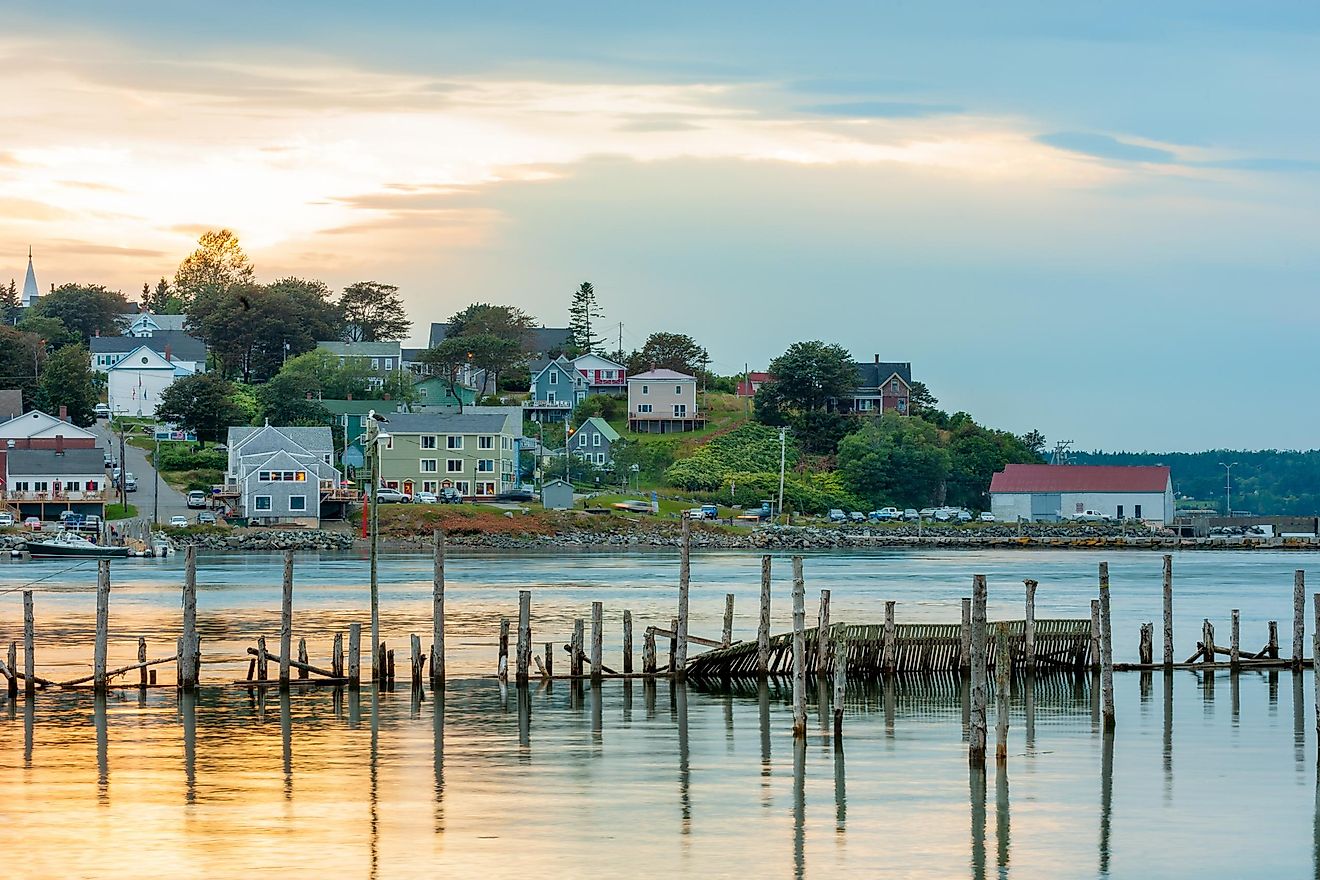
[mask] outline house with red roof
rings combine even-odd
[[[1019,520],[1055,522],[1068,519],[1086,511],[1095,511],[1115,520],[1131,519],[1170,525],[1174,517],[1174,503],[1170,472],[1168,466],[1123,466],[1008,464],[1003,470],[993,475],[990,486],[991,511],[999,521],[1015,522]]]

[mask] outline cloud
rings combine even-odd
[[[1046,145],[1071,152],[1103,159],[1127,162],[1158,164],[1171,164],[1177,159],[1173,151],[1122,141],[1106,134],[1081,132],[1059,132],[1037,135],[1034,140]]]
[[[860,118],[905,119],[918,119],[936,116],[963,113],[965,108],[949,104],[933,104],[913,102],[879,101],[857,101],[853,102],[814,105],[798,108],[803,112],[820,115]]]
[[[1254,172],[1303,173],[1320,171],[1320,160],[1259,157],[1205,161],[1190,163],[1196,167],[1249,171]]]

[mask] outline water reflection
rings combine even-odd
[[[986,873],[986,780],[983,768],[970,768],[968,772],[971,828],[971,861],[972,877],[976,880],[984,880]]]
[[[1295,672],[1291,674],[1292,688],[1293,741],[1294,749],[1294,764],[1298,772],[1304,771],[1305,762],[1305,704],[1302,675]]]
[[[997,861],[1000,877],[1007,877],[1010,854],[1010,812],[1008,770],[1005,764],[997,762],[996,777],[996,821]]]
[[[107,700],[106,693],[102,691],[95,694],[93,698],[94,720],[97,755],[97,781],[98,801],[104,806],[109,806],[109,771],[107,717]]]
[[[288,688],[281,688],[279,692],[279,714],[281,738],[281,750],[284,781],[284,793],[286,801],[292,801],[293,797],[292,721],[291,710],[291,696]]]
[[[445,747],[445,693],[442,685],[433,691],[433,715],[432,719],[434,788],[434,830],[437,835],[442,834],[445,828],[444,813],[445,778],[444,769]]]
[[[794,876],[799,879],[805,877],[805,827],[806,807],[805,784],[806,744],[804,737],[795,737],[793,747],[793,810],[794,832]]]
[[[685,837],[692,832],[691,777],[691,760],[688,721],[688,698],[687,685],[682,682],[671,682],[671,696],[673,700],[677,733],[680,800],[681,812],[681,832]]]
[[[1173,727],[1174,705],[1173,694],[1174,672],[1170,669],[1166,669],[1163,674],[1163,707],[1162,730],[1162,762],[1164,777],[1164,796],[1165,803],[1171,802],[1173,797],[1173,739],[1172,735]]]
[[[842,738],[836,738],[834,745],[834,785],[835,807],[835,826],[837,832],[842,833],[846,830],[847,804],[845,755]]]
[[[770,779],[772,775],[772,758],[771,749],[769,683],[767,679],[761,679],[757,686],[758,715],[760,739],[760,772],[762,803],[767,809],[772,802]]]
[[[178,710],[182,725],[183,737],[185,784],[185,802],[190,806],[196,804],[196,717],[197,695],[196,691],[180,691],[178,698]]]
[[[1107,729],[1102,736],[1100,832],[1099,839],[1099,873],[1101,877],[1109,876],[1111,820],[1113,789],[1113,765],[1114,733],[1112,729]]]

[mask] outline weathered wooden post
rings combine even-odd
[[[632,618],[630,610],[624,610],[623,615],[623,672],[626,676],[634,672],[633,662],[633,637]]]
[[[422,686],[424,662],[420,636],[413,632],[410,636],[410,683],[413,690]]]
[[[307,666],[310,662],[305,639],[300,637],[298,648],[298,662],[300,665],[298,669],[298,679],[306,679],[310,676]]]
[[[544,645],[544,660],[543,667],[545,671],[545,677],[549,679],[553,678],[553,642],[546,642]]]
[[[334,678],[341,679],[345,677],[344,658],[344,645],[342,632],[336,632],[332,644],[331,670]]]
[[[1153,623],[1149,622],[1141,624],[1140,630],[1139,647],[1139,662],[1144,665],[1153,665]]]
[[[148,686],[148,669],[146,665],[147,657],[146,641],[144,637],[139,637],[137,649],[137,660],[139,664],[139,687],[144,688]]]
[[[762,678],[767,677],[769,670],[769,651],[771,599],[771,556],[763,555],[761,561],[761,580],[757,650],[757,674]]]
[[[836,738],[842,736],[844,706],[846,687],[847,644],[845,636],[841,634],[834,640],[833,659],[834,663],[833,682],[833,708],[834,734]]]
[[[266,640],[264,636],[259,636],[257,646],[258,650],[257,661],[257,677],[258,681],[265,682],[268,678],[268,654]]]
[[[1000,624],[997,628],[996,640],[997,644],[997,651],[995,671],[996,695],[996,759],[998,764],[1004,764],[1007,759],[1007,743],[1009,723],[1011,658],[1006,625]]]
[[[820,603],[818,613],[817,637],[815,667],[816,675],[824,676],[830,673],[831,668],[827,661],[829,654],[829,645],[828,634],[830,626],[830,590],[825,589],[820,592]]]
[[[1313,662],[1320,667],[1320,594],[1314,594],[1313,599],[1314,616],[1313,645]],[[1320,669],[1316,669],[1315,677],[1315,692],[1317,699],[1315,706],[1316,719],[1317,741],[1320,745]]]
[[[519,595],[519,610],[516,657],[516,683],[523,686],[529,682],[532,650],[532,638],[530,618],[531,594],[530,590],[520,590]]]
[[[883,671],[887,674],[895,673],[897,664],[897,641],[895,615],[896,601],[886,601],[883,631],[884,642],[883,647]]]
[[[669,647],[669,656],[668,667],[671,675],[676,667],[675,663],[677,655],[678,633],[678,617],[671,618],[669,631],[671,635]]]
[[[1091,621],[1091,637],[1090,641],[1091,667],[1094,672],[1100,668],[1100,640],[1101,636],[1100,617],[1100,603],[1098,599],[1092,599],[1090,603]]]
[[[653,629],[648,627],[644,632],[642,659],[642,670],[644,675],[655,675],[657,671],[657,664],[655,634]]]
[[[592,606],[590,657],[590,670],[591,680],[594,685],[602,680],[603,603],[599,601],[593,601]]]
[[[1268,622],[1268,633],[1269,631],[1267,652],[1269,657],[1277,660],[1279,656],[1278,627],[1277,621],[1272,620]]]
[[[1297,671],[1302,668],[1304,645],[1305,604],[1305,571],[1300,569],[1295,571],[1294,586],[1294,618],[1292,656],[1292,668]]]
[[[349,629],[348,666],[348,675],[350,687],[355,688],[360,685],[360,655],[361,623],[351,623]]]
[[[445,679],[445,535],[442,529],[433,530],[433,636],[430,661],[430,676],[433,686],[443,686]]]
[[[735,595],[729,592],[726,596],[721,643],[723,647],[729,647],[732,643],[732,634],[734,618],[734,607]]]
[[[1240,618],[1239,609],[1232,609],[1231,613],[1230,650],[1230,668],[1236,671],[1240,665]]]
[[[183,626],[182,641],[183,654],[179,664],[182,674],[181,687],[186,693],[196,689],[200,676],[200,642],[196,622],[196,605],[197,597],[196,574],[196,545],[189,545],[185,550],[185,575],[182,599]]]
[[[293,591],[293,550],[284,550],[280,644],[280,658],[279,681],[282,689],[289,687],[290,671]]]
[[[795,555],[792,559],[793,579],[792,593],[793,611],[793,623],[792,664],[793,733],[795,738],[805,738],[806,720],[805,695],[805,649],[804,638],[805,616],[805,584],[803,572],[803,557]]]
[[[673,673],[676,680],[682,681],[685,677],[688,642],[688,629],[690,562],[691,522],[685,515],[682,520],[682,528],[677,623]]]
[[[1174,663],[1173,630],[1173,556],[1166,553],[1163,557],[1163,664],[1166,668],[1171,668]]]
[[[7,661],[7,667],[10,673],[7,689],[8,695],[11,700],[17,698],[19,674],[17,667],[17,644],[16,640],[11,640],[8,650]],[[142,675],[145,677],[145,667]]]
[[[971,632],[969,658],[970,666],[969,764],[972,768],[983,768],[985,763],[986,741],[986,706],[987,702],[986,683],[987,665],[986,646],[986,580],[984,575],[974,575],[970,628]]]
[[[1213,625],[1207,617],[1203,621],[1203,631],[1202,635],[1203,651],[1202,658],[1204,663],[1211,664],[1215,662],[1214,630]]]
[[[508,617],[501,617],[500,625],[497,667],[497,675],[500,681],[507,683],[509,636],[510,623]]]
[[[96,599],[96,622],[93,671],[94,690],[99,693],[104,693],[107,687],[107,675],[108,607],[110,591],[110,559],[100,559],[98,563],[98,577]]]
[[[574,678],[582,677],[583,669],[584,622],[582,618],[576,618],[574,622],[574,629],[570,644],[570,675]]]
[[[1029,671],[1034,671],[1036,666],[1035,631],[1035,598],[1038,582],[1033,579],[1024,579],[1025,593],[1024,646],[1025,667]]]
[[[1099,562],[1099,596],[1101,619],[1101,673],[1103,706],[1102,711],[1106,729],[1112,729],[1115,724],[1115,713],[1113,679],[1112,632],[1110,609],[1110,588],[1107,562]]]
[[[961,602],[962,621],[960,635],[960,650],[958,664],[960,670],[965,671],[970,670],[971,632],[972,610],[972,597],[962,597]]]

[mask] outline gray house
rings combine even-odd
[[[332,513],[357,494],[343,485],[340,471],[333,466],[334,448],[330,427],[266,427],[230,427],[228,434],[228,458],[225,483],[219,494],[232,514],[268,524],[285,522],[317,527],[323,512]]]
[[[591,417],[584,421],[570,440],[569,449],[572,454],[577,455],[599,467],[603,467],[613,462],[613,446],[620,441],[620,435],[601,417]]]

